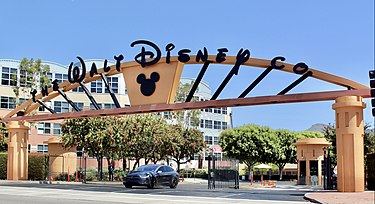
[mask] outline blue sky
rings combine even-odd
[[[374,0],[338,0],[326,1],[322,0],[308,1],[289,0],[285,1],[270,0],[234,1],[203,1],[199,0],[179,1],[118,1],[68,0],[49,1],[45,0],[23,1],[1,1],[0,18],[1,33],[0,42],[0,58],[20,59],[24,57],[41,59],[66,64],[76,60],[77,55],[87,59],[112,59],[113,55],[124,54],[126,62],[132,60],[140,48],[130,48],[130,43],[139,39],[146,39],[154,42],[162,48],[171,41],[177,46],[172,55],[176,55],[178,50],[189,47],[193,52],[206,46],[210,54],[216,54],[216,49],[227,46],[230,55],[235,55],[240,48],[250,49],[252,57],[270,59],[276,56],[284,56],[288,63],[304,62],[313,68],[347,78],[368,85],[368,71],[374,68]],[[293,130],[305,130],[315,123],[334,123],[334,112],[331,108],[333,101],[321,102],[260,106],[233,108],[234,126],[251,123]],[[297,75],[274,71],[261,82],[248,96],[255,96],[276,94],[297,78]],[[264,70],[258,68],[242,67],[238,76],[233,77],[219,98],[235,98]],[[297,93],[328,90],[341,90],[343,88],[313,79],[308,79],[289,93]],[[216,65],[210,67],[204,79],[215,91],[232,66]],[[186,66],[182,76],[195,77],[201,66]],[[366,99],[368,108],[364,112],[366,122],[373,124],[370,108],[370,100]]]

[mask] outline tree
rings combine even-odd
[[[171,115],[175,118],[177,122],[183,124],[185,128],[186,127],[196,127],[200,124],[200,120],[198,116],[201,114],[200,110],[186,110],[182,111],[177,111],[171,112]],[[193,84],[193,80],[191,83],[187,83],[183,84],[180,81],[179,87],[176,94],[175,101],[177,103],[181,102],[185,102],[186,99],[188,95]],[[193,97],[191,101],[197,101],[197,99]]]
[[[177,171],[181,170],[180,169],[180,165],[188,162],[194,158],[194,154],[201,151],[205,148],[205,144],[203,138],[203,133],[198,130],[194,128],[184,128],[181,124],[171,125],[168,133],[169,137],[169,147],[172,158],[177,164]]]
[[[8,133],[7,129],[6,124],[5,122],[0,121],[0,152],[8,151],[7,150],[7,141]]]
[[[280,174],[280,178],[278,179],[282,180],[282,171],[286,164],[287,163],[295,163],[297,162],[296,158],[297,154],[296,147],[292,145],[292,144],[296,142],[297,138],[297,133],[292,131],[279,129],[274,131],[275,132],[276,148],[273,148],[276,150],[274,154],[275,155],[272,159],[272,163],[273,163],[278,166]]]
[[[98,168],[99,178],[102,179],[102,159],[104,155],[109,159],[115,154],[118,149],[118,142],[122,141],[121,134],[118,132],[120,131],[115,124],[119,123],[119,118],[111,116],[105,117],[97,117],[78,119],[70,119],[62,123],[62,136],[61,136],[64,146],[69,148],[76,145],[84,148],[87,153],[96,157],[98,164]]]
[[[220,135],[220,145],[227,156],[236,158],[245,163],[248,167],[250,176],[252,176],[252,169],[253,165],[257,162],[265,162],[270,160],[270,155],[272,155],[274,151],[274,147],[271,143],[271,139],[274,133],[269,127],[255,125],[251,125],[247,125],[236,128],[223,131]]]
[[[334,165],[337,165],[336,148],[336,129],[334,125],[333,124],[329,124],[329,125],[323,128],[323,134],[326,139],[330,142],[332,143],[331,148],[331,160]],[[371,125],[369,124],[365,124],[364,127],[364,156],[371,153],[375,153],[375,137],[374,132],[370,130]]]
[[[28,96],[30,91],[34,89],[39,90],[43,87],[48,86],[47,87],[51,85],[50,79],[49,79],[46,74],[51,71],[49,65],[43,65],[41,59],[35,61],[32,57],[29,61],[27,58],[23,58],[20,63],[19,67],[20,75],[14,74],[11,76],[13,81],[12,89],[15,94],[16,98],[16,105],[18,106],[20,104],[19,97],[21,93],[24,99]]]
[[[271,155],[270,154],[271,161],[268,162],[273,163],[278,166],[280,174],[280,180],[282,180],[282,171],[286,164],[287,163],[296,163],[297,161],[297,156],[296,147],[292,144],[296,142],[298,139],[307,138],[322,138],[323,136],[321,133],[317,132],[304,131],[302,132],[291,132],[293,131],[278,129],[280,130],[274,130],[275,136],[274,140],[276,141],[273,144],[276,146],[272,149],[276,151]]]
[[[136,161],[133,166],[133,171],[139,163],[143,157],[147,163],[151,161],[155,163],[160,160],[166,157],[165,137],[169,136],[165,132],[167,124],[165,120],[160,117],[150,114],[139,114],[137,115],[132,115],[126,116],[122,118],[124,123],[122,132],[123,136],[122,146],[120,154],[124,157],[127,157],[135,160]]]

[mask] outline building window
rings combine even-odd
[[[91,103],[90,104],[90,109],[92,110],[96,110],[94,105]],[[98,105],[101,110],[102,108],[102,104],[96,104]]]
[[[221,121],[214,121],[214,129],[221,129]]]
[[[53,135],[61,135],[61,124],[57,123],[54,123],[53,126]]]
[[[205,120],[205,128],[213,129],[212,128],[212,120]]]
[[[77,158],[81,158],[83,155],[83,148],[79,146],[77,146],[76,149]]]
[[[225,130],[228,128],[227,123],[228,122],[222,122],[222,129]]]
[[[16,68],[2,67],[2,77],[1,84],[3,85],[7,85],[14,86],[18,83],[17,82],[15,79],[17,75],[17,70]]]
[[[54,110],[56,113],[60,112],[64,113],[65,112],[69,112],[69,106],[68,102],[56,101],[54,101]]]
[[[227,114],[227,108],[225,107],[226,108],[222,108],[222,114]]]
[[[213,137],[211,136],[205,136],[205,143],[208,145],[212,145],[213,141]]]
[[[38,143],[37,148],[37,152],[43,154],[48,154],[48,145],[46,144],[39,145]]]
[[[114,93],[118,93],[118,77],[107,77],[107,80]],[[107,89],[105,89],[105,93],[109,93]]]
[[[73,102],[74,105],[78,107],[79,110],[83,110],[84,106],[84,103],[82,102]],[[72,111],[76,111],[73,109],[72,107]]]
[[[172,119],[172,114],[171,116],[170,112],[163,112],[163,117],[166,119],[170,119],[168,120]]]
[[[221,113],[221,108],[214,108],[214,113],[222,114]]]
[[[14,109],[16,106],[16,99],[13,97],[9,97],[1,96],[1,100],[0,107],[3,109]]]
[[[208,112],[212,113],[212,108],[210,108],[206,109],[203,111]]]
[[[72,88],[72,92],[83,92],[83,90],[81,86],[78,87],[73,89]]]
[[[63,82],[64,81],[68,80],[68,75],[66,74],[55,73],[55,79],[56,79],[58,84]]]
[[[103,93],[102,88],[102,86],[103,84],[101,79],[93,82],[91,82],[91,93]]]
[[[104,104],[104,109],[109,109],[116,108],[116,105],[114,104]]]
[[[202,118],[200,121],[200,128],[204,128],[204,120]]]
[[[38,134],[51,134],[51,123],[41,122],[39,123],[38,124]]]
[[[219,145],[220,137],[214,137],[214,145]]]

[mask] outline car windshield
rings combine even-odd
[[[160,166],[142,166],[137,168],[136,167],[135,172],[150,171],[154,171]]]

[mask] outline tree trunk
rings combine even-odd
[[[107,162],[108,176],[108,180],[111,181],[111,175],[112,171],[111,166],[111,162],[109,157],[106,158]]]
[[[127,162],[125,157],[122,158],[123,164],[122,165],[123,171],[125,171],[127,167],[126,161]]]
[[[100,156],[100,181],[104,180],[103,179],[103,156]]]
[[[281,182],[282,178],[282,170],[284,169],[279,167],[280,176],[279,179]]]
[[[252,164],[248,164],[249,176],[249,180],[252,186],[253,181],[253,177]]]
[[[136,161],[133,166],[132,171],[134,171],[136,167],[139,162],[139,159],[136,159]]]
[[[176,160],[177,166],[177,172],[180,172],[180,163],[181,165],[180,160]]]
[[[97,159],[98,169],[98,179],[101,180],[100,177],[101,179],[101,173],[100,168],[101,170],[101,161],[100,156],[97,156],[96,159]]]

